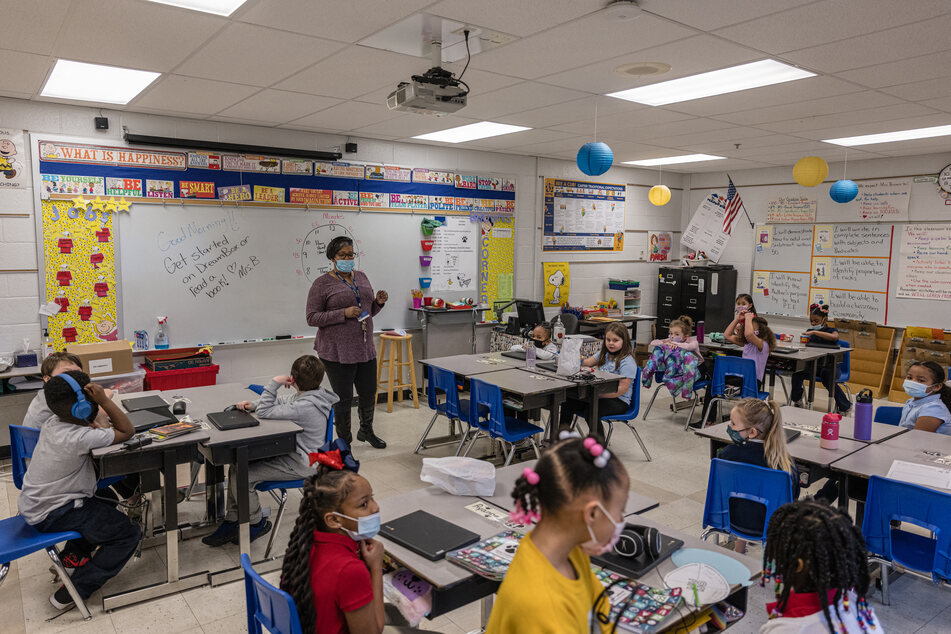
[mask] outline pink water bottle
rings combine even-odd
[[[698,343],[704,343],[705,325],[705,321],[698,321],[696,325],[696,335]]]
[[[841,414],[828,413],[823,416],[821,427],[820,447],[826,449],[837,449],[839,436],[839,424],[842,418]]]

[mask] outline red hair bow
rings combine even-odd
[[[311,467],[316,462],[334,469],[339,470],[344,469],[344,464],[339,448],[332,451],[326,452],[309,453],[309,457]]]

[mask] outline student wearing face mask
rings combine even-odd
[[[538,324],[532,331],[531,336],[531,343],[536,349],[536,358],[543,360],[555,358],[559,354],[559,349],[552,339],[552,328],[548,323]],[[511,351],[524,351],[527,344],[516,344],[511,347]]]
[[[908,369],[903,385],[905,392],[911,397],[904,405],[900,421],[901,427],[951,435],[951,389],[945,383],[946,376],[942,367],[933,361],[913,361]]]
[[[669,337],[663,340],[653,340],[650,345],[652,352],[644,367],[642,375],[642,383],[645,388],[650,387],[655,373],[663,377],[663,382],[672,395],[691,398],[694,383],[699,377],[702,358],[697,338],[693,335],[694,321],[688,316],[684,315],[671,322],[669,326]]]
[[[603,588],[591,570],[590,556],[602,554],[613,549],[625,526],[623,517],[630,481],[623,464],[593,437],[583,439],[577,434],[562,432],[560,441],[543,454],[533,469],[527,468],[516,482],[512,495],[516,503],[512,518],[525,523],[537,522],[533,529],[523,538],[498,592],[485,634],[538,634],[554,632],[590,632],[594,623],[592,609]],[[611,632],[610,624],[600,624],[600,632]]]

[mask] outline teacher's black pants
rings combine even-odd
[[[358,397],[358,413],[361,431],[366,435],[373,433],[373,419],[375,410],[377,358],[368,361],[351,364],[322,360],[333,390],[341,400],[334,405],[335,428],[338,437],[352,445],[351,414],[355,386]]]

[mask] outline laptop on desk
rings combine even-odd
[[[823,348],[828,349],[837,350],[841,348],[837,342],[825,343],[810,342],[805,344],[806,347],[813,348]]]
[[[501,353],[501,356],[507,357],[519,360],[525,360],[526,356],[524,351],[514,351],[510,350]]]
[[[259,421],[253,416],[247,412],[237,409],[227,411],[207,413],[208,420],[220,430],[225,431],[260,425]]]
[[[127,415],[136,433],[147,431],[152,428],[179,421],[169,410],[167,406],[162,408],[148,409],[139,409],[130,411]]]
[[[431,561],[441,560],[447,552],[472,544],[480,540],[480,535],[424,511],[418,510],[382,524],[380,534],[390,540]]]
[[[126,411],[131,412],[142,410],[146,410],[168,408],[168,404],[164,399],[157,395],[150,396],[122,399],[122,404]]]

